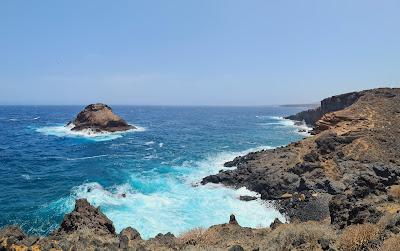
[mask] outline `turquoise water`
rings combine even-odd
[[[227,222],[231,213],[235,214],[240,225],[252,227],[267,226],[277,217],[284,218],[266,202],[259,200],[245,202],[238,199],[240,195],[257,195],[243,188],[236,190],[213,184],[203,186],[199,183],[203,177],[217,172],[223,168],[223,163],[247,152],[280,146],[304,137],[293,123],[278,117],[301,111],[303,107],[161,107],[115,106],[113,110],[139,129],[124,133],[96,135],[76,134],[63,126],[83,108],[78,106],[0,106],[0,222],[0,226],[19,223],[26,232],[44,235],[55,229],[62,220],[64,214],[73,209],[75,199],[83,197],[98,207],[113,221],[117,231],[128,226],[138,229],[144,238],[148,238],[160,233],[170,232],[177,234],[195,227],[204,227]]]

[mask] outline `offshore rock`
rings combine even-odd
[[[129,124],[119,116],[113,113],[112,109],[108,106],[104,104],[98,103],[86,106],[77,116],[74,120],[68,123],[67,126],[72,126],[71,130],[75,131],[90,130],[96,132],[111,132],[126,131],[131,129],[135,129],[135,127]]]

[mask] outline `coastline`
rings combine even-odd
[[[111,221],[97,209],[80,200],[72,213],[67,215],[60,227],[55,233],[47,237],[39,238],[24,235],[17,228],[0,230],[1,243],[6,250],[16,250],[16,246],[25,247],[39,245],[44,250],[51,246],[65,250],[64,247],[87,250],[97,248],[106,250],[131,248],[135,250],[200,250],[206,248],[241,250],[278,250],[286,246],[303,250],[317,249],[330,250],[360,250],[364,248],[378,248],[387,241],[397,237],[400,224],[400,193],[395,193],[399,187],[399,172],[400,158],[395,150],[399,143],[397,126],[400,119],[400,90],[386,88],[341,95],[330,98],[321,103],[322,108],[299,114],[296,119],[308,120],[314,127],[313,133],[315,135],[283,147],[248,153],[224,164],[229,169],[204,178],[202,183],[220,183],[227,186],[237,188],[244,186],[251,190],[260,194],[262,199],[275,201],[281,212],[287,214],[293,223],[281,224],[277,221],[269,228],[252,229],[241,227],[231,218],[230,223],[219,225],[176,237],[171,234],[161,234],[147,241],[141,239],[136,230],[127,229],[117,235]],[[349,231],[363,231],[357,228],[364,228],[372,235],[353,247],[345,246],[352,241],[344,238],[349,235]],[[304,234],[302,242],[294,236],[291,241],[280,239],[279,235],[291,234],[300,236]],[[303,233],[305,227],[309,234]],[[30,243],[26,239],[36,240]],[[315,225],[315,220],[321,224]]]

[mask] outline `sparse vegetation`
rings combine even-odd
[[[400,198],[400,185],[393,185],[395,186],[391,186],[391,188],[389,190],[388,194],[391,198],[395,200],[399,200]]]
[[[376,225],[371,224],[367,223],[368,224],[353,225],[346,228],[341,234],[338,240],[338,246],[340,250],[347,251],[355,251],[360,249],[369,242],[377,238],[380,232],[380,228]]]
[[[309,222],[298,223],[284,224],[280,226],[275,230],[270,233],[269,239],[266,244],[270,250],[291,250],[295,249],[308,250],[320,250],[320,246],[319,242],[322,240],[329,243],[333,243],[336,238],[336,234],[334,230],[328,225],[322,224],[318,222],[309,221]]]
[[[400,248],[400,236],[399,234],[385,240],[379,250],[380,251],[390,251],[399,250]]]
[[[178,236],[178,243],[182,245],[189,244],[190,244],[194,245],[198,243],[203,239],[206,229],[199,227],[200,228],[195,228],[187,231],[183,233]]]

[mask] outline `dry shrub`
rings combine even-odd
[[[281,225],[276,229],[270,233],[270,238],[265,245],[267,245],[270,250],[292,250],[296,249],[313,250],[319,250],[320,248],[318,241],[324,239],[329,240],[332,244],[336,238],[336,234],[334,230],[328,225],[322,224],[318,222],[309,221],[309,222],[285,224]]]
[[[178,243],[183,245],[188,244],[198,244],[198,243],[203,241],[205,232],[206,232],[206,229],[199,227],[187,231],[183,233],[178,236]]]
[[[393,187],[392,185],[388,192],[389,196],[390,196],[395,199],[398,200],[400,199],[400,185],[394,185]]]
[[[380,251],[390,251],[399,250],[400,248],[400,235],[395,235],[397,236],[389,237],[391,238],[385,240],[379,250]]]
[[[377,224],[378,226],[381,230],[382,231],[393,226],[397,225],[398,222],[400,222],[400,214],[396,213],[386,213],[386,214],[382,216]]]
[[[347,251],[351,251],[358,250],[369,242],[375,239],[379,236],[380,229],[377,225],[369,224],[356,225],[352,225],[348,227],[344,230],[339,238],[338,242],[338,246],[340,250]]]

